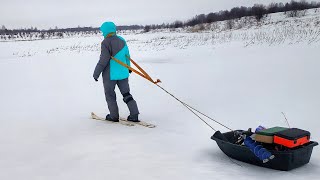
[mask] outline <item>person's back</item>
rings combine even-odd
[[[119,117],[119,113],[118,106],[116,100],[116,95],[114,91],[116,85],[118,86],[123,97],[124,102],[127,104],[130,111],[130,116],[128,116],[128,120],[133,121],[139,121],[138,118],[139,111],[136,102],[132,97],[129,86],[128,81],[129,74],[129,70],[111,59],[113,57],[130,66],[130,57],[129,50],[125,41],[122,37],[116,35],[116,28],[113,22],[106,22],[99,28],[103,33],[104,39],[101,44],[101,50],[100,59],[95,69],[93,76],[96,82],[102,72],[106,100],[107,102],[110,113],[106,116],[106,120],[114,121],[118,121]]]
[[[104,62],[102,63],[106,63],[105,59],[110,59],[109,64],[106,64],[108,68],[104,68],[103,72],[102,70],[103,76],[105,78],[107,78],[111,80],[121,80],[129,77],[129,70],[111,59],[111,56],[116,58],[120,60],[126,64],[130,66],[130,62],[129,58],[130,56],[128,48],[125,41],[122,37],[115,35],[111,35],[113,36],[107,37],[102,41],[101,46],[101,55],[100,59],[103,58]],[[102,68],[105,66],[101,66]]]

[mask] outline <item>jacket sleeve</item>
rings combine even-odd
[[[106,46],[104,42],[102,42],[101,45],[101,52],[99,61],[96,66],[94,72],[93,77],[96,79],[98,79],[100,75],[103,71],[108,65],[111,57],[109,48]]]

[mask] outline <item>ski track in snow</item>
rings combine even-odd
[[[258,167],[230,159],[222,153],[214,141],[209,138],[214,133],[180,104],[152,84],[135,75],[130,76],[131,91],[139,106],[142,119],[156,124],[158,128],[152,129],[140,127],[128,127],[90,119],[91,110],[102,116],[108,113],[105,101],[101,79],[98,83],[93,80],[92,74],[99,57],[100,37],[86,37],[44,41],[0,43],[1,54],[0,59],[0,111],[2,115],[0,121],[0,179],[55,179],[133,179],[256,179],[319,179],[320,161],[319,147],[315,147],[309,165],[287,172],[283,172]],[[267,44],[252,45],[245,47],[243,41],[232,41],[220,44],[192,44],[182,48],[174,45],[158,46],[151,42],[150,48],[145,42],[151,41],[162,35],[150,34],[124,35],[129,39],[139,38],[138,42],[129,42],[132,57],[153,77],[161,79],[163,87],[189,104],[206,113],[226,125],[235,129],[255,128],[260,125],[270,126],[287,126],[281,112],[285,112],[291,126],[309,130],[313,140],[319,141],[320,74],[319,49],[320,42],[311,43],[303,42],[289,45],[285,43],[271,45]],[[121,116],[128,116],[128,111],[118,91],[118,102]],[[171,34],[172,38],[178,39],[185,34],[177,32]],[[222,131],[227,131],[215,123],[210,123],[213,127]]]

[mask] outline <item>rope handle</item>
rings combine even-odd
[[[153,81],[153,79],[147,74],[149,73],[145,73],[147,72],[142,69],[144,68],[142,68],[133,60],[129,57],[127,55],[126,57],[130,59],[130,60],[139,70],[139,71],[129,66],[118,59],[112,56],[111,55],[112,60],[113,60],[130,70],[135,73],[146,79],[154,84],[160,83],[162,81],[159,79],[155,80],[157,81]],[[139,72],[140,71],[142,72]]]

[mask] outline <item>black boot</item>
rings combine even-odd
[[[105,120],[115,122],[119,122],[119,118],[113,118],[109,115],[111,114],[109,114],[107,115]]]
[[[140,122],[138,118],[138,114],[134,115],[129,115],[127,119],[127,121],[136,122]]]

